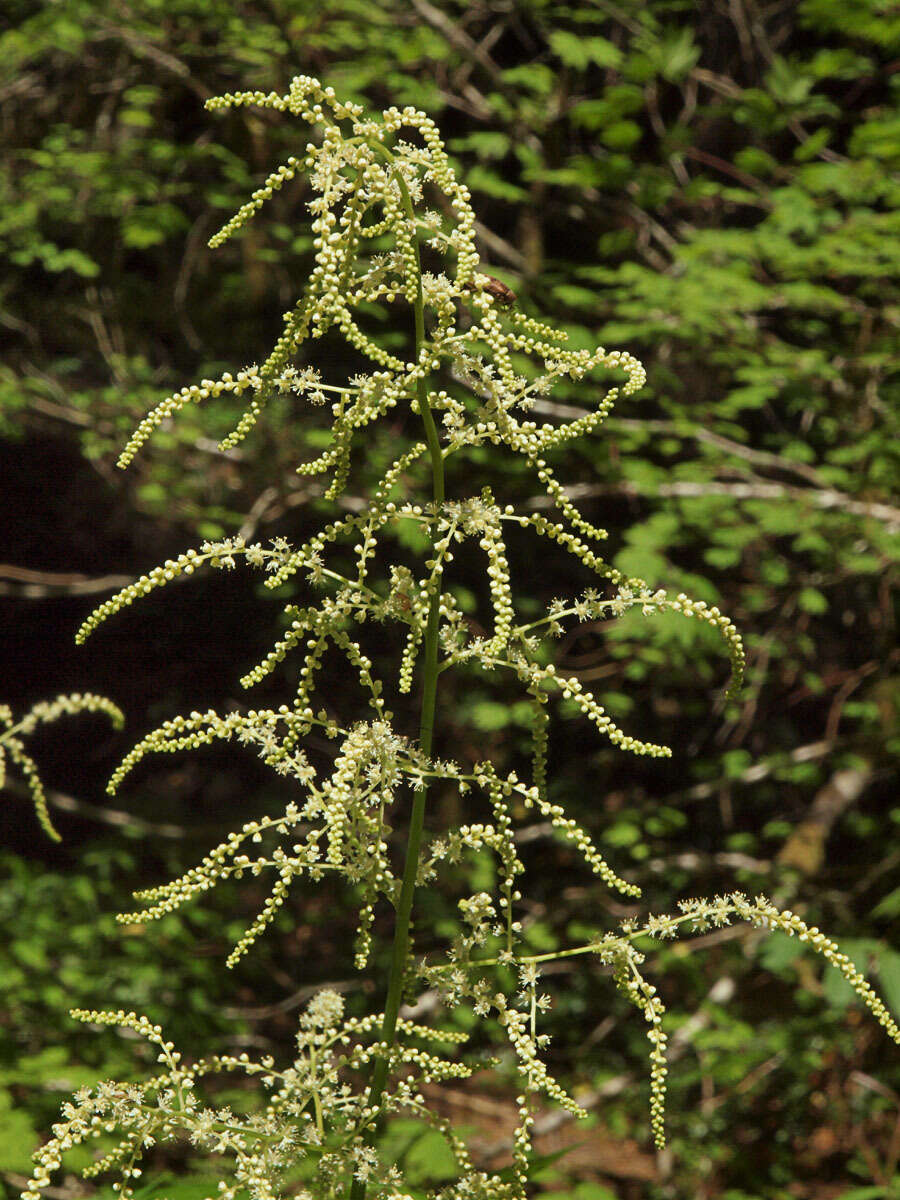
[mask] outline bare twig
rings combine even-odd
[[[201,82],[192,75],[187,64],[157,45],[141,36],[133,29],[126,26],[120,26],[106,20],[95,18],[95,26],[102,35],[121,41],[126,45],[139,57],[145,57],[154,62],[165,71],[178,77],[204,102],[215,94]]]
[[[838,770],[816,794],[803,820],[797,824],[777,855],[779,864],[792,867],[807,876],[817,874],[824,862],[826,841],[832,829],[845,810],[860,797],[873,776],[873,769],[868,763],[860,767]]]
[[[763,182],[724,159],[698,147],[689,146],[683,151],[687,156],[699,162],[733,178],[744,186],[762,194],[767,194],[769,190]],[[766,206],[771,207],[771,202]]]
[[[719,779],[698,784],[681,793],[685,799],[696,800],[705,799],[716,794],[719,789],[725,782],[754,783],[766,778],[786,761],[780,757],[767,762],[757,763],[745,769],[736,780]],[[787,755],[787,761],[795,763],[812,761],[824,757],[832,751],[834,743],[826,741],[817,741],[797,747]]]
[[[732,870],[747,870],[759,874],[767,874],[773,869],[772,861],[759,859],[737,852],[724,852],[706,855],[693,851],[688,851],[680,854],[652,859],[647,862],[648,869],[656,874],[664,874],[673,866],[696,872],[704,869],[708,870],[726,868]]]
[[[690,77],[721,95],[731,99],[737,99],[742,95],[743,89],[730,78],[701,67],[694,67],[690,73]]]
[[[821,487],[826,487],[827,483],[816,469],[798,461],[785,459],[771,452],[758,450],[740,443],[699,425],[688,426],[664,419],[651,419],[641,420],[633,418],[609,417],[604,426],[610,430],[658,432],[705,442],[753,463],[795,474]],[[584,417],[584,410],[575,406],[539,399],[533,405],[533,411],[566,419]]]
[[[357,979],[337,981],[320,982],[303,986],[281,1000],[269,1005],[261,1006],[227,1006],[222,1009],[224,1015],[230,1019],[264,1020],[296,1009],[323,988],[338,992],[348,992],[359,986]]]
[[[835,694],[831,704],[826,722],[825,733],[826,739],[836,740],[839,725],[844,705],[849,697],[868,675],[878,669],[879,661],[871,660],[853,672],[844,682]]]
[[[525,256],[513,245],[479,221],[475,220],[475,230],[478,236],[490,252],[502,258],[517,270],[523,272],[527,270],[527,262]]]
[[[829,486],[819,471],[805,464],[746,446],[702,427],[685,428],[673,422],[653,419],[641,421],[624,418],[609,418],[607,428],[666,433],[707,443],[755,465],[794,474],[815,485],[815,490],[760,480],[752,483],[713,481],[702,483],[686,481],[659,484],[651,491],[626,481],[612,485],[575,485],[564,490],[570,498],[612,494],[631,495],[677,496],[728,495],[741,499],[771,499],[788,498],[802,500],[824,509],[838,509],[854,515],[873,518],[900,529],[900,508],[880,502],[858,500]],[[584,409],[538,399],[533,406],[534,411],[566,419],[584,417]],[[553,501],[542,495],[528,502],[538,507],[550,507]]]
[[[646,487],[625,480],[615,484],[589,484],[571,485],[562,490],[572,500],[601,496],[697,497],[723,495],[739,499],[764,499],[768,500],[788,498],[806,502],[823,509],[837,509],[857,516],[870,517],[885,523],[893,529],[900,528],[900,509],[883,503],[859,501],[833,489],[811,489],[773,483],[724,482],[711,480],[704,483],[678,481]],[[525,502],[535,508],[552,507],[554,502],[550,497],[536,495]]]
[[[150,822],[130,813],[104,806],[95,805],[58,791],[51,790],[46,793],[47,801],[54,809],[114,827],[130,829],[139,833],[174,840],[181,840],[197,832],[173,823]],[[31,794],[26,785],[14,777],[7,779],[4,790],[20,799],[31,800]]]
[[[35,571],[10,564],[0,564],[0,595],[10,595],[29,599],[92,594],[120,589],[134,582],[133,576],[111,575],[91,577],[76,573]]]
[[[427,0],[412,0],[414,7],[422,19],[440,32],[450,44],[476,62],[488,73],[494,83],[499,83],[501,74],[500,69],[481,44],[477,43],[442,11]]]

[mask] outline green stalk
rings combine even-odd
[[[397,904],[392,955],[380,1040],[392,1049],[396,1041],[396,1029],[409,955],[411,915],[424,825],[427,786],[414,791],[400,896]],[[423,755],[431,754],[435,713],[438,668],[440,597],[441,588],[439,579],[429,604],[424,644],[424,673],[419,742]],[[417,380],[417,398],[432,463],[433,497],[436,506],[444,500],[444,473],[442,453],[434,419],[427,400],[427,376]],[[424,304],[418,237],[414,239],[417,285],[415,308],[415,359],[417,363],[425,340]],[[373,1110],[379,1107],[388,1075],[388,1057],[374,1059],[366,1105]],[[398,173],[396,177],[409,219],[414,220],[412,202],[402,176]],[[364,1200],[366,1189],[365,1180],[353,1179],[349,1200]],[[367,1140],[369,1144],[375,1138],[374,1124]]]

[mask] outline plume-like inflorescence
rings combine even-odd
[[[635,393],[646,379],[640,363],[624,350],[570,350],[565,334],[522,312],[480,267],[469,191],[456,178],[434,122],[413,108],[389,108],[375,119],[307,76],[297,76],[286,95],[238,92],[208,101],[211,111],[257,105],[301,119],[314,130],[304,152],[279,167],[209,242],[218,247],[253,219],[273,193],[302,173],[310,188],[315,263],[303,296],[284,317],[283,329],[266,361],[169,395],[143,420],[119,458],[125,467],[152,433],[186,404],[239,394],[248,404],[223,448],[245,439],[276,394],[332,409],[330,444],[299,472],[326,475],[331,499],[347,485],[356,444],[372,423],[401,407],[420,416],[426,437],[400,450],[362,510],[337,517],[302,545],[247,543],[240,536],[207,543],[159,566],[96,608],[77,632],[81,643],[105,620],[155,589],[202,569],[230,570],[242,562],[265,573],[267,587],[308,588],[308,601],[288,604],[280,640],[240,681],[248,689],[274,673],[292,678],[295,695],[282,706],[176,716],[140,740],[109,781],[113,792],[142,758],[236,740],[293,784],[294,794],[282,813],[246,822],[181,877],[139,894],[124,922],[150,922],[225,880],[250,874],[270,879],[268,898],[229,954],[236,963],[276,916],[296,880],[341,876],[359,906],[355,964],[367,966],[377,904],[403,909],[406,885],[391,866],[390,834],[410,799],[436,783],[459,792],[466,822],[423,839],[413,862],[413,881],[427,886],[471,853],[488,851],[496,859],[496,887],[460,898],[460,934],[416,969],[445,1001],[497,1019],[518,1078],[520,1116],[510,1173],[491,1173],[474,1165],[461,1138],[422,1099],[420,1083],[466,1077],[477,1065],[417,1047],[428,1038],[453,1046],[461,1038],[382,1014],[346,1020],[340,995],[322,991],[301,1019],[296,1060],[282,1071],[269,1059],[221,1056],[187,1066],[156,1025],[131,1013],[78,1012],[80,1020],[129,1028],[160,1047],[161,1073],[142,1084],[109,1082],[78,1093],[43,1150],[25,1200],[37,1200],[66,1147],[87,1140],[98,1126],[123,1140],[90,1170],[119,1170],[121,1196],[130,1195],[145,1147],[177,1136],[227,1158],[218,1195],[233,1200],[242,1189],[256,1200],[297,1193],[289,1173],[301,1158],[314,1166],[308,1197],[403,1199],[402,1178],[376,1149],[375,1126],[384,1113],[410,1113],[442,1131],[457,1161],[458,1179],[432,1194],[446,1200],[524,1200],[528,1180],[534,1106],[541,1097],[580,1115],[582,1109],[546,1069],[539,1019],[552,1000],[540,984],[543,963],[576,954],[597,955],[616,986],[643,1012],[650,1042],[652,1128],[661,1146],[666,1072],[663,1004],[642,970],[641,938],[671,938],[736,919],[798,935],[844,975],[895,1041],[900,1032],[868,984],[828,938],[764,900],[734,895],[686,902],[679,913],[600,932],[589,944],[545,955],[528,954],[520,919],[523,875],[514,826],[521,813],[538,813],[604,885],[635,901],[641,892],[610,865],[589,835],[553,800],[547,778],[548,708],[553,698],[574,704],[602,737],[632,755],[668,756],[669,749],[624,731],[578,678],[555,669],[547,644],[570,624],[669,611],[707,623],[720,633],[731,661],[732,689],[741,684],[744,656],[737,628],[718,609],[618,572],[597,553],[607,534],[578,512],[549,462],[555,451],[597,430],[617,399]],[[532,777],[502,774],[490,763],[441,759],[394,729],[391,705],[411,691],[426,645],[437,645],[436,673],[452,668],[507,673],[519,683],[533,711]],[[498,503],[491,491],[421,500],[409,493],[428,458],[434,475],[446,461],[487,445],[515,454],[558,510],[560,519]],[[538,619],[517,610],[508,545],[510,534],[542,539],[578,560],[596,583],[573,599],[556,599]],[[450,585],[456,550],[470,538],[484,555],[491,613],[475,633]],[[605,375],[592,408],[567,424],[535,423],[527,413],[558,379],[577,381]],[[199,1096],[202,1077],[223,1070],[258,1076],[268,1096],[250,1118],[210,1105]],[[341,335],[372,367],[348,380],[328,382],[302,359],[308,344],[330,331]],[[361,329],[361,310],[375,303],[394,304],[415,327],[415,351],[406,358],[387,351]],[[325,656],[338,654],[368,707],[366,719],[341,723],[321,699]],[[388,621],[402,630],[405,649],[389,687],[363,648],[360,627]],[[431,546],[420,567],[376,565],[388,558],[385,541],[411,522]],[[328,770],[316,766],[306,745],[310,732],[333,747]],[[359,1090],[355,1074],[371,1065],[382,1086]],[[422,271],[422,245],[444,266]]]
[[[54,700],[37,702],[19,721],[15,720],[11,709],[6,705],[0,705],[0,791],[6,783],[6,757],[10,760],[24,777],[40,824],[48,836],[57,843],[61,839],[50,818],[47,797],[35,762],[26,751],[23,740],[41,724],[50,723],[65,715],[72,715],[83,712],[103,712],[117,730],[122,728],[125,720],[121,711],[110,699],[90,693],[72,693],[58,696]]]

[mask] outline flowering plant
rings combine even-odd
[[[298,1163],[305,1173],[303,1197],[400,1200],[408,1185],[378,1150],[379,1123],[388,1114],[405,1113],[439,1128],[456,1158],[457,1178],[434,1193],[444,1200],[519,1200],[528,1190],[534,1105],[541,1095],[578,1115],[583,1111],[543,1062],[541,966],[556,958],[594,954],[645,1019],[650,1046],[652,1131],[657,1145],[664,1145],[665,1049],[662,1002],[644,970],[643,940],[675,938],[736,920],[798,936],[840,970],[895,1042],[900,1031],[863,976],[825,935],[758,895],[685,900],[673,914],[630,921],[554,954],[528,954],[520,918],[522,867],[514,831],[514,810],[539,812],[605,886],[635,900],[641,893],[608,863],[589,835],[551,797],[547,779],[548,701],[571,700],[602,736],[627,753],[662,757],[671,750],[623,731],[576,676],[557,672],[546,646],[568,623],[667,610],[708,623],[720,633],[731,663],[731,689],[740,688],[744,656],[738,631],[718,609],[622,575],[596,552],[606,533],[577,512],[547,458],[599,427],[616,399],[637,392],[646,378],[640,363],[624,350],[570,350],[565,334],[519,310],[512,292],[480,270],[469,191],[456,178],[434,123],[414,108],[389,108],[376,120],[309,77],[298,76],[286,95],[239,92],[206,102],[211,111],[252,104],[288,113],[320,131],[301,156],[289,158],[209,242],[216,247],[241,229],[276,191],[303,169],[311,183],[315,262],[305,294],[285,316],[283,331],[264,363],[192,385],[165,399],[142,421],[118,460],[124,468],[155,430],[185,405],[232,393],[247,399],[247,408],[223,448],[243,440],[276,395],[331,407],[330,444],[299,472],[329,477],[325,498],[336,499],[348,481],[355,438],[378,418],[404,405],[420,420],[424,439],[402,447],[361,511],[337,517],[304,544],[209,541],[161,565],[95,609],[77,633],[79,643],[131,602],[201,567],[230,571],[241,561],[266,573],[266,587],[279,588],[304,573],[315,599],[286,606],[287,631],[241,684],[256,685],[299,652],[296,693],[280,707],[198,712],[168,720],[132,748],[110,780],[111,793],[149,753],[174,753],[237,738],[296,788],[283,813],[247,822],[179,878],[141,893],[122,922],[150,922],[231,877],[268,875],[273,883],[261,910],[229,954],[229,965],[246,953],[282,908],[295,881],[340,875],[359,904],[354,963],[361,972],[369,963],[377,905],[394,908],[393,950],[382,1011],[347,1016],[342,996],[327,988],[312,999],[300,1021],[292,1063],[244,1054],[187,1060],[156,1024],[132,1011],[75,1010],[80,1021],[129,1029],[158,1048],[159,1072],[143,1082],[108,1081],[78,1090],[42,1149],[25,1200],[38,1200],[67,1149],[95,1138],[115,1139],[85,1174],[117,1173],[120,1196],[131,1197],[148,1147],[178,1138],[224,1158],[217,1194],[229,1200],[245,1190],[256,1200],[297,1193]],[[519,1114],[510,1172],[486,1172],[473,1162],[461,1136],[426,1104],[422,1084],[467,1077],[487,1063],[460,1051],[465,1034],[402,1016],[402,1000],[418,982],[437,992],[446,1008],[467,1005],[481,1017],[493,1014],[516,1064]],[[451,668],[507,672],[520,683],[533,713],[531,778],[499,772],[490,761],[463,762],[433,753],[439,678]],[[438,885],[440,871],[470,851],[487,849],[497,858],[497,885],[459,900],[462,930],[443,952],[414,957],[410,930],[416,888]],[[514,604],[507,547],[510,531],[547,539],[579,560],[598,582],[577,598],[554,600],[539,619],[522,621]],[[500,503],[489,489],[465,495],[464,457],[483,446],[503,447],[523,462],[560,512],[560,521]],[[402,736],[363,637],[389,621],[405,634],[392,704],[419,689],[419,737]],[[592,409],[565,424],[537,423],[526,414],[560,377],[578,380],[599,369],[619,375]],[[474,634],[449,579],[456,549],[469,538],[485,553],[493,625]],[[358,679],[369,718],[345,724],[316,699],[323,656],[339,650]],[[337,385],[297,359],[302,346],[331,331],[340,334],[372,367]],[[412,347],[407,357],[391,353],[362,330],[360,311],[379,302],[411,309]],[[206,1078],[224,1072],[259,1078],[263,1098],[249,1115],[216,1106]],[[426,836],[428,798],[438,783],[485,816]],[[378,572],[386,541],[409,524],[424,534],[430,549],[417,572],[398,562]],[[334,748],[326,770],[303,743],[312,730]],[[391,856],[391,832],[405,814],[408,838],[401,863]],[[339,571],[328,552],[349,538],[355,568]],[[444,271],[422,270],[422,246],[441,258]],[[414,480],[421,464],[430,471],[430,492],[418,494]],[[454,470],[454,498],[444,495],[447,469]]]
[[[103,712],[117,730],[124,725],[124,717],[120,709],[107,698],[90,693],[72,693],[58,696],[52,701],[39,701],[24,716],[16,720],[9,706],[0,704],[0,790],[4,787],[6,780],[6,763],[7,757],[24,777],[40,824],[51,841],[60,841],[61,837],[51,820],[46,794],[35,762],[27,752],[23,740],[41,725],[53,722],[62,716],[86,712]]]

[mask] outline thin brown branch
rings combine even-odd
[[[476,219],[474,228],[478,236],[491,253],[503,259],[520,272],[526,272],[528,266],[526,258],[516,247]]]
[[[816,794],[803,820],[797,824],[779,852],[778,861],[780,865],[791,867],[808,876],[818,873],[825,861],[825,844],[834,826],[844,811],[861,796],[873,776],[873,768],[867,763],[860,767],[838,770]]]
[[[686,481],[659,484],[651,490],[626,481],[613,485],[575,485],[565,490],[570,499],[595,495],[676,496],[729,495],[739,499],[772,499],[789,498],[804,501],[824,509],[835,509],[884,522],[892,527],[900,528],[900,508],[880,502],[858,500],[828,485],[819,471],[807,465],[747,446],[702,427],[685,428],[673,422],[654,419],[643,421],[625,418],[610,418],[605,425],[612,430],[617,429],[666,433],[707,443],[755,465],[794,474],[815,485],[815,490],[761,480],[748,483],[716,481],[697,483]],[[565,419],[584,417],[584,409],[539,399],[533,406],[534,411]],[[553,502],[541,495],[528,502],[538,507],[551,507]]]
[[[685,799],[696,800],[706,799],[716,794],[720,787],[727,782],[737,782],[745,784],[754,783],[766,778],[783,765],[785,760],[781,757],[768,762],[757,763],[745,769],[736,780],[727,780],[723,778],[698,784],[680,793]],[[797,747],[787,755],[787,761],[795,763],[813,761],[827,756],[833,749],[834,743],[820,740]]]
[[[767,451],[757,450],[698,425],[687,426],[664,419],[652,419],[642,420],[634,418],[612,417],[605,422],[605,427],[612,430],[658,432],[705,442],[752,463],[795,474],[821,487],[827,487],[827,483],[815,468],[795,460],[789,460]],[[535,400],[533,411],[566,419],[576,418],[585,416],[584,409],[545,400]]]
[[[120,829],[129,829],[139,833],[174,840],[181,840],[196,832],[174,823],[151,822],[127,812],[104,806],[95,805],[54,789],[46,792],[47,802],[55,809]],[[31,801],[31,793],[25,785],[14,777],[7,779],[4,790],[19,799]]]
[[[289,1012],[301,1006],[315,994],[325,988],[338,992],[348,992],[358,986],[358,979],[337,981],[319,982],[303,986],[281,1000],[269,1005],[261,1006],[227,1006],[223,1008],[223,1014],[230,1019],[265,1020],[277,1015]]]
[[[724,159],[695,146],[687,146],[684,151],[686,156],[734,179],[745,187],[749,188],[761,194],[767,195],[770,189],[763,182]]]
[[[120,26],[102,19],[95,19],[95,24],[101,34],[120,41],[126,45],[139,57],[144,57],[155,63],[165,71],[176,76],[204,102],[215,94],[204,84],[193,76],[187,64],[160,47],[149,41],[127,26]]]
[[[683,481],[662,483],[649,487],[625,481],[614,484],[589,484],[571,485],[563,489],[568,498],[574,500],[599,496],[662,497],[694,498],[717,495],[728,496],[741,500],[754,499],[774,500],[788,498],[811,504],[826,510],[835,509],[859,516],[873,518],[900,530],[900,509],[883,503],[858,501],[835,490],[802,488],[774,483],[755,483],[712,481],[702,483]],[[525,503],[536,508],[552,507],[554,502],[549,496],[534,496]]]
[[[501,73],[500,68],[487,52],[482,44],[477,43],[442,11],[427,0],[412,0],[415,9],[423,20],[441,33],[448,43],[477,63],[490,75],[492,81],[496,84],[500,81]]]
[[[120,589],[134,582],[133,576],[111,575],[92,577],[77,573],[37,571],[9,564],[0,564],[0,595],[10,595],[29,599],[92,594]]]

